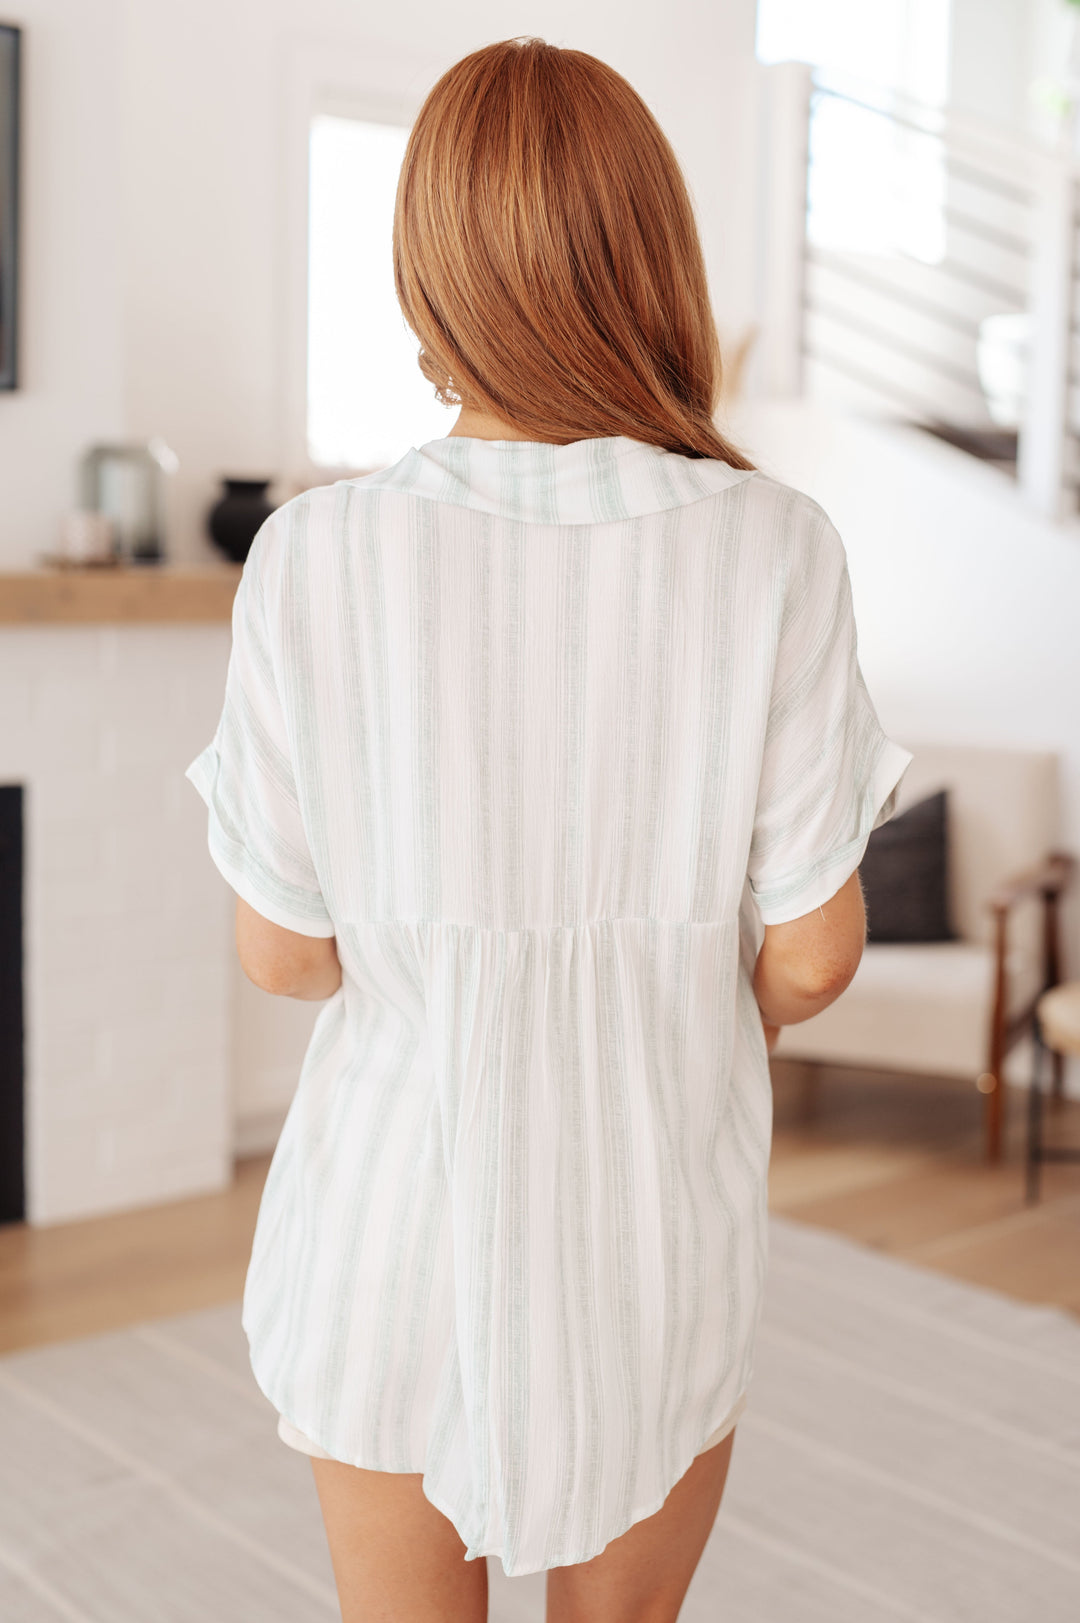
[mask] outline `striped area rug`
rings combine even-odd
[[[1073,1623],[1080,1617],[1080,1321],[1054,1309],[1032,1307],[879,1255],[834,1235],[773,1217],[769,1289],[750,1407],[738,1429],[725,1501],[680,1616],[685,1623]],[[0,1617],[7,1623],[311,1623],[339,1616],[310,1464],[278,1441],[270,1408],[250,1376],[238,1302],[0,1358]],[[542,1623],[544,1574],[509,1580],[490,1559],[491,1623]]]

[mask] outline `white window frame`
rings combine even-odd
[[[276,370],[278,382],[278,463],[284,486],[283,499],[297,490],[334,479],[334,471],[312,462],[308,449],[308,300],[310,133],[312,119],[319,113],[410,127],[429,89],[449,64],[433,55],[354,41],[317,44],[286,37],[282,42],[279,83],[282,87],[280,218],[278,260],[281,269],[277,328],[280,346]]]

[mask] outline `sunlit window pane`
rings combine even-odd
[[[843,101],[822,98],[817,104],[812,129],[807,237],[817,247],[886,256],[901,254],[935,264],[945,255],[946,174],[940,141]],[[758,0],[757,55],[764,62],[800,60],[812,63],[827,81],[844,88],[844,81],[895,91],[933,108],[944,104],[948,92],[950,0],[801,0]]]
[[[941,142],[844,101],[823,97],[816,107],[811,129],[807,227],[808,241],[820,248],[888,256],[903,255],[931,263],[940,262],[945,253],[946,170]]]
[[[417,364],[417,341],[406,326],[393,289],[392,224],[397,179],[408,135],[408,128],[322,114],[312,119],[310,134],[308,364],[308,454],[317,465],[366,470],[394,463],[410,446],[447,434],[455,412],[439,403]]]

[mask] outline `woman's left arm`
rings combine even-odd
[[[334,937],[314,937],[295,932],[269,921],[238,896],[236,915],[236,945],[241,966],[252,983],[271,994],[309,1000],[323,1000],[334,994],[342,984],[342,971]]]

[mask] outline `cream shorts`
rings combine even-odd
[[[287,1420],[283,1415],[279,1415],[277,1428],[280,1439],[293,1448],[314,1458],[329,1459],[333,1457],[307,1437]],[[707,1438],[697,1454],[703,1453],[723,1440],[734,1428],[744,1411],[748,1398],[748,1393],[744,1393],[723,1421]]]

